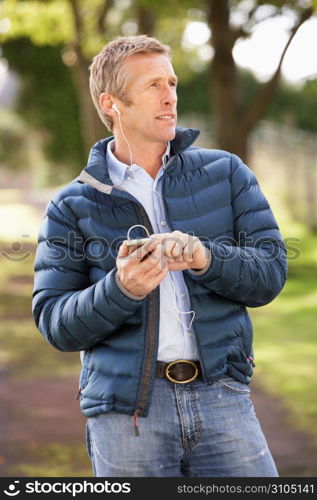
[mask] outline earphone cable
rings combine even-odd
[[[189,327],[185,326],[180,317],[177,318],[178,320],[182,325],[185,329],[190,329],[192,324],[195,317],[195,311],[181,311],[178,309],[176,299],[177,295],[176,291],[175,286],[171,277],[170,273],[168,273],[168,276],[173,288],[174,294],[174,304],[176,311],[180,314],[193,314],[193,316],[190,322]],[[123,131],[122,125],[121,123],[120,112],[117,110],[121,132],[124,138],[127,143],[129,149],[130,159],[130,165],[132,168],[132,154],[130,146],[128,141]],[[130,230],[137,226],[142,227],[144,228],[148,235],[149,236],[150,236],[148,231],[146,227],[142,225],[135,225],[130,228],[128,232],[127,237],[129,239]],[[136,178],[134,171],[133,173],[135,180]]]
[[[129,143],[129,142],[126,137],[123,131],[122,125],[121,122],[120,112],[118,110],[117,112],[119,120],[119,123],[122,135],[124,138],[127,144],[129,149],[130,163],[131,170],[133,173],[134,179],[137,180],[134,171],[132,169],[133,164],[132,159],[132,154],[131,149]]]

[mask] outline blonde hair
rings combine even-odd
[[[89,68],[90,72],[89,84],[91,96],[100,118],[105,125],[112,132],[113,122],[112,118],[105,113],[101,107],[99,101],[101,93],[106,92],[114,96],[123,101],[127,107],[132,104],[125,92],[129,82],[128,75],[124,67],[124,61],[129,57],[135,54],[160,53],[166,55],[171,61],[171,47],[162,44],[154,38],[146,35],[139,35],[135,36],[118,37],[107,44],[93,59]]]

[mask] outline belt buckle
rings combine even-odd
[[[174,383],[181,384],[183,384],[188,383],[193,381],[197,378],[199,373],[198,368],[195,363],[189,360],[176,360],[169,363],[168,364],[165,369],[165,374],[167,379]],[[179,363],[183,363],[188,364],[194,367],[195,371],[194,375],[190,378],[183,381],[176,380],[171,376],[169,372],[172,366]]]

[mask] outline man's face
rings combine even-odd
[[[121,101],[120,106],[121,111],[120,116],[124,134],[126,134],[129,140],[134,141],[148,143],[154,142],[165,143],[171,140],[175,137],[175,130],[177,118],[176,106],[177,102],[176,88],[177,84],[177,78],[175,74],[171,63],[167,56],[160,54],[152,53],[154,54],[137,54],[130,57],[124,62],[124,68],[128,76],[128,82],[126,90],[126,98],[133,103],[129,106],[125,106]]]

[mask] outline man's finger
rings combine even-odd
[[[126,257],[129,253],[129,247],[127,245],[127,240],[124,240],[119,249],[118,255],[117,256],[118,258],[122,258]]]
[[[159,242],[156,247],[152,250],[150,255],[144,259],[144,262],[142,262],[144,272],[146,272],[151,269],[155,267],[158,268],[160,267],[161,269],[165,268],[167,264],[167,260],[164,254],[161,242]]]
[[[133,260],[138,261],[142,261],[142,260],[149,252],[154,250],[156,248],[160,241],[157,239],[152,238],[154,240],[150,242],[145,244],[140,247],[136,248],[135,250],[130,253],[130,256]]]
[[[149,236],[152,238],[159,239],[163,239],[171,233],[154,233]]]
[[[188,242],[183,248],[183,252],[182,256],[185,262],[189,262],[193,261],[193,245],[189,245]]]

